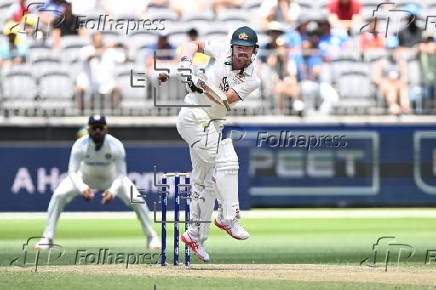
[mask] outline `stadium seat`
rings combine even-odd
[[[38,78],[39,77],[48,72],[51,71],[58,69],[62,64],[62,62],[60,58],[54,57],[44,57],[46,58],[41,58],[37,59],[32,62],[32,72],[34,76]]]
[[[80,59],[80,52],[82,48],[88,45],[90,45],[90,42],[85,40],[85,39],[75,36],[70,36],[68,37],[63,37],[62,40],[61,47],[62,45],[62,49],[61,56],[62,54],[62,59],[67,62],[73,62],[79,59]]]
[[[105,44],[116,43],[124,43],[128,44],[124,41],[124,36],[126,36],[121,34],[116,31],[109,31],[105,30],[107,31],[101,31],[104,41]]]
[[[339,101],[335,106],[335,111],[344,114],[367,114],[377,105],[374,96],[374,87],[372,84],[370,74],[361,70],[349,70],[343,72],[337,77],[336,88],[339,95]]]
[[[362,6],[361,13],[362,19],[368,19],[372,17],[373,15],[374,10],[376,10],[378,5],[382,3],[381,1],[377,0],[364,0],[366,1],[362,1]]]
[[[194,13],[186,14],[182,15],[182,17],[181,22],[196,28],[199,32],[201,36],[204,31],[209,29],[211,25],[211,22],[213,22],[215,17],[213,13],[211,12],[205,12],[201,13]]]
[[[363,55],[363,60],[366,62],[371,62],[371,63],[387,56],[387,52],[386,49],[382,48],[378,49],[376,48],[372,48],[374,49],[369,49],[364,52]]]
[[[121,108],[121,113],[124,115],[142,115],[151,111],[151,109],[153,106],[153,100],[146,98],[146,94],[147,88],[132,88],[130,84],[131,72],[129,69],[128,71],[120,72],[117,77],[118,82],[120,86],[120,90],[122,95]]]
[[[217,41],[215,42],[220,43],[224,42],[229,39],[229,32],[226,30],[219,30],[215,29],[217,30],[212,30],[207,32],[204,37],[204,41]]]
[[[75,112],[75,108],[73,100],[74,89],[72,80],[68,72],[64,71],[52,71],[44,74],[40,77],[38,82],[39,90],[40,104],[42,111],[46,114],[59,116],[60,115],[70,115]]]
[[[74,82],[79,74],[83,69],[84,66],[82,60],[78,59],[75,60],[67,64],[69,68],[69,71],[71,78],[73,81]]]
[[[208,22],[213,21],[215,17],[213,13],[210,11],[203,11],[205,12],[197,13],[185,13],[182,17],[181,21],[184,22],[188,22],[192,24],[193,22],[197,22],[197,21],[205,23],[207,25]]]
[[[261,115],[265,114],[266,111],[268,111],[269,106],[267,102],[265,102],[262,98],[261,89],[256,89],[256,90],[252,92],[249,96],[246,97],[246,101],[241,101],[237,103],[239,104],[232,109],[234,115],[251,116]]]
[[[403,59],[407,61],[412,61],[417,59],[417,56],[418,52],[417,48],[407,48],[409,49],[402,50],[401,53]]]
[[[28,51],[28,57],[31,62],[43,58],[51,57],[55,53],[52,46],[42,43],[35,43],[31,45],[30,44]]]
[[[157,36],[158,36],[156,32],[148,31],[136,31],[132,33],[131,33],[129,37],[129,44],[132,48],[137,49],[143,47],[148,47],[157,42]]]
[[[171,22],[175,22],[178,20],[179,16],[177,13],[169,9],[158,9],[152,8],[147,10],[147,18],[152,20],[157,19],[161,19],[165,20],[165,22],[169,21]]]
[[[247,0],[243,1],[243,9],[247,9],[251,10],[260,8],[261,5],[263,0]]]
[[[395,0],[397,1],[392,1],[396,3],[396,7],[398,8],[402,8],[408,5],[409,4],[413,4],[417,6],[421,9],[422,8],[426,5],[425,1],[421,0],[422,1],[405,0]]]
[[[178,47],[189,40],[188,39],[187,33],[184,29],[183,31],[174,31],[169,34],[169,42],[173,45],[177,47]]]
[[[81,37],[74,35],[70,35],[66,36],[63,36],[61,39],[61,47],[64,48],[73,47],[71,46],[79,47],[83,47],[90,44],[90,41],[82,37]]]
[[[225,9],[218,13],[216,19],[219,21],[230,21],[237,20],[247,22],[249,19],[250,15],[245,11],[241,9]]]
[[[2,2],[0,5],[0,28],[2,28],[7,16],[7,12],[9,8],[15,1],[7,0],[6,1],[2,1]],[[4,29],[0,30],[3,31],[3,30]]]
[[[318,14],[320,13],[315,1],[311,0],[298,0],[296,1],[299,5],[301,10],[301,14],[304,15],[312,15],[318,13]]]
[[[343,58],[339,59],[335,59],[330,62],[330,79],[333,85],[334,84],[336,83],[339,76],[343,73],[350,70],[351,69],[355,69],[359,67],[360,66],[366,66],[366,64],[362,63],[357,60],[353,58]]]
[[[37,108],[37,103],[35,98],[37,93],[37,85],[35,79],[27,66],[22,67],[18,66],[7,72],[2,72],[2,84],[3,106],[3,110],[9,115],[17,115],[21,116],[26,115],[35,115]]]

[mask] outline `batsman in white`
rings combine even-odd
[[[216,198],[219,204],[219,212],[214,222],[217,227],[225,231],[232,237],[239,240],[246,240],[250,234],[239,224],[238,172],[239,166],[238,157],[234,149],[231,139],[221,139],[222,120],[226,118],[228,110],[224,104],[228,103],[230,108],[242,101],[248,101],[247,96],[260,86],[260,80],[255,72],[254,61],[258,46],[257,32],[244,25],[233,32],[230,44],[195,41],[183,44],[180,68],[192,69],[194,73],[189,77],[187,86],[189,91],[184,100],[186,104],[195,105],[204,105],[208,107],[183,107],[178,115],[177,129],[182,138],[188,143],[192,164],[192,184],[191,221],[210,221]],[[205,250],[204,243],[208,237],[209,223],[193,223],[181,237],[182,241],[189,246],[198,257],[204,261],[209,261],[209,256]],[[196,52],[203,53],[210,56],[212,60],[201,79],[206,79],[207,83],[223,92],[227,100],[223,103],[214,98],[195,76],[196,69],[192,65],[192,57]]]
[[[109,134],[107,128],[106,117],[97,115],[89,117],[88,128],[88,135],[83,136],[75,142],[72,148],[68,169],[68,175],[55,190],[51,198],[48,209],[48,218],[42,239],[35,245],[35,249],[41,250],[48,249],[53,245],[57,222],[65,205],[78,195],[82,195],[85,200],[89,201],[93,199],[95,194],[93,190],[103,190],[102,203],[105,204],[111,202],[114,197],[119,197],[124,203],[135,211],[147,238],[147,248],[152,249],[160,249],[161,245],[158,237],[152,226],[152,221],[149,216],[149,209],[145,203],[131,203],[130,189],[133,185],[133,193],[134,201],[138,201],[139,192],[127,176],[125,157],[125,150],[122,142]]]

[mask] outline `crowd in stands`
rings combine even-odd
[[[227,41],[232,30],[242,25],[249,25],[258,31],[260,47],[256,60],[258,72],[262,80],[262,86],[235,114],[293,114],[302,116],[308,114],[432,114],[436,109],[436,44],[434,39],[436,16],[436,3],[429,1],[324,0],[320,1],[302,0],[131,0],[127,1],[111,0],[46,0],[44,4],[23,0],[0,0],[0,24],[3,34],[0,40],[0,104],[2,112],[31,114],[35,107],[62,109],[60,114],[79,114],[99,106],[120,114],[150,113],[153,106],[153,87],[156,83],[154,52],[160,66],[175,66],[177,59],[177,47],[189,40],[206,40]],[[159,88],[160,94],[171,100],[183,100],[184,86],[177,81],[168,83],[169,88]],[[132,88],[133,71],[147,76],[145,89]],[[200,54],[196,60],[202,66],[210,60]],[[160,111],[156,114],[173,114],[173,111]]]

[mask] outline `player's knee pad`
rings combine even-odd
[[[226,139],[221,141],[215,166],[215,176],[214,174],[215,181],[216,193],[221,205],[223,218],[227,220],[231,220],[236,217],[238,206],[239,208],[238,199],[238,173],[239,165],[238,158],[233,146],[231,139]]]
[[[239,164],[238,157],[234,149],[233,144],[231,139],[225,139],[221,141],[219,145],[218,152],[215,163],[215,167],[216,171],[227,171],[231,174],[237,174],[237,172],[239,168]]]

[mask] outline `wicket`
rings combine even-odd
[[[161,236],[162,240],[161,244],[161,265],[164,266],[168,265],[166,261],[166,247],[167,223],[174,223],[174,255],[173,264],[177,266],[179,263],[179,223],[185,223],[185,230],[188,230],[190,214],[190,204],[189,204],[191,188],[190,183],[190,178],[188,173],[166,173],[162,179],[162,184],[158,185],[161,201],[162,220],[160,221],[161,225]],[[168,196],[170,187],[167,183],[167,179],[174,176],[175,180],[175,194],[174,198],[175,202],[174,207],[174,221],[168,221],[167,218]],[[185,207],[185,221],[180,221],[180,200],[181,198],[186,200]],[[190,266],[190,252],[189,247],[185,245],[184,253],[185,255],[185,266]],[[182,176],[186,179],[184,184],[180,184],[180,177]]]

